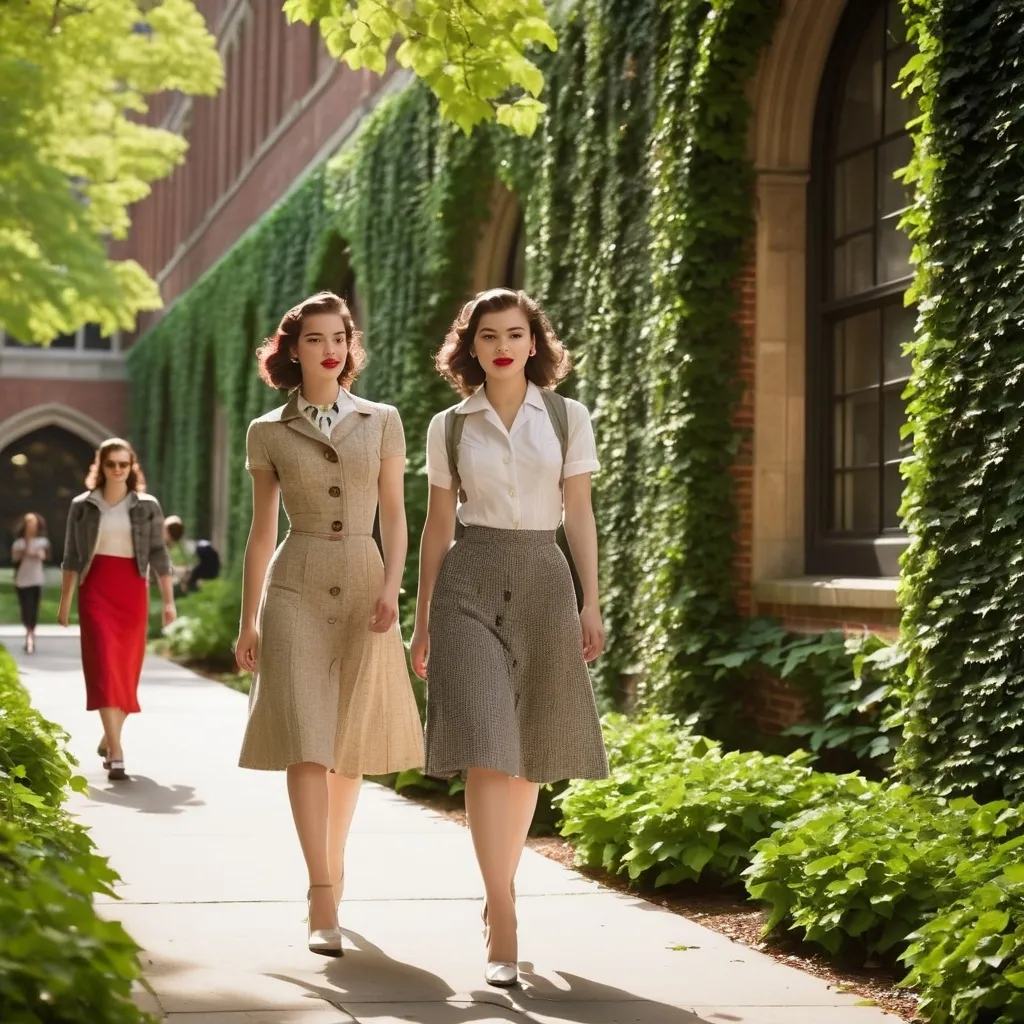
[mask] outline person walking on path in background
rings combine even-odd
[[[411,648],[413,671],[427,681],[426,774],[437,777],[465,776],[468,821],[485,888],[483,915],[487,955],[486,982],[500,987],[516,984],[518,954],[514,878],[536,806],[539,784],[571,778],[604,778],[609,771],[587,664],[602,652],[605,637],[599,608],[597,535],[591,500],[591,475],[599,466],[587,408],[550,390],[569,372],[569,358],[539,306],[524,293],[501,288],[481,293],[461,310],[436,358],[437,369],[467,399],[432,419],[427,439],[428,513],[422,536],[415,630]],[[582,583],[583,608],[578,612],[570,568],[555,539],[564,512],[565,533]]]
[[[163,535],[163,513],[158,500],[145,492],[145,480],[132,446],[121,438],[111,438],[101,443],[86,481],[87,490],[72,500],[68,516],[58,622],[67,627],[76,584],[88,710],[98,710],[105,733],[98,749],[110,781],[126,780],[121,732],[128,714],[139,712],[138,687],[145,652],[148,624],[148,585],[150,566],[155,571],[163,599],[163,625],[168,626],[176,617],[171,566]]]
[[[285,770],[292,813],[308,872],[308,946],[326,956],[342,956],[337,907],[343,890],[345,845],[363,774],[377,775],[423,766],[422,731],[397,621],[399,591],[407,549],[404,491],[405,441],[398,410],[357,398],[348,391],[366,357],[350,312],[342,298],[324,291],[293,307],[258,352],[261,377],[272,387],[291,392],[286,404],[249,424],[246,465],[253,479],[253,516],[245,553],[242,612],[235,656],[240,669],[253,672],[247,727],[238,764],[249,769]],[[277,548],[279,495],[283,497],[290,530]],[[378,503],[384,562],[371,534]]]
[[[12,562],[17,566],[14,581],[20,609],[21,620],[26,632],[24,650],[30,654],[35,653],[35,633],[44,579],[44,564],[51,554],[50,542],[47,537],[45,520],[38,513],[30,512],[23,516],[15,531],[17,536],[12,547]]]

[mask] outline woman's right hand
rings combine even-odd
[[[255,672],[258,662],[259,635],[255,627],[246,627],[241,629],[235,645],[236,664],[241,671]]]
[[[427,667],[429,656],[429,637],[426,629],[421,629],[417,627],[414,632],[410,646],[410,659],[413,671],[420,679],[426,679]]]
[[[70,604],[62,601],[59,606],[57,617],[59,624],[64,627],[68,627],[70,619]]]

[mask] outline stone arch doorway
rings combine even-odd
[[[91,444],[79,436],[60,426],[50,424],[30,431],[7,444],[0,452],[0,537],[3,541],[0,559],[4,565],[10,565],[10,551],[17,519],[27,511],[39,512],[45,518],[52,547],[53,564],[59,564],[63,556],[64,537],[68,507],[72,497],[81,492],[95,451]]]

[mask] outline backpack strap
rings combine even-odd
[[[465,425],[465,416],[457,413],[457,407],[453,407],[447,410],[444,421],[445,441],[449,471],[461,502],[466,500],[465,492],[462,487],[458,469],[458,453],[462,435]]]
[[[465,415],[458,414],[455,406],[447,410],[444,421],[445,439],[449,471],[453,481],[459,502],[465,502],[466,494],[461,484],[461,480],[458,471],[458,450],[465,424]],[[454,540],[459,541],[464,533],[464,527],[456,511],[456,517],[454,529]]]
[[[569,429],[568,424],[568,403],[562,394],[542,388],[541,395],[561,449],[563,471],[567,455]],[[560,474],[560,485],[564,482]]]

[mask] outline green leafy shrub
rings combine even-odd
[[[572,840],[579,863],[629,875],[630,879],[657,887],[709,876],[734,885],[750,860],[754,843],[770,834],[778,824],[810,807],[862,801],[871,797],[874,786],[858,776],[836,776],[812,771],[810,755],[800,752],[785,757],[754,752],[724,752],[718,743],[680,730],[676,720],[662,715],[632,720],[609,714],[603,720],[609,750],[610,776],[604,780],[571,782],[558,801],[564,817],[561,832]]]
[[[141,976],[137,947],[119,923],[100,919],[93,906],[94,895],[116,896],[111,886],[118,877],[96,853],[87,832],[61,809],[67,786],[83,790],[85,781],[72,775],[73,761],[65,749],[66,735],[31,707],[10,655],[0,646],[0,1020],[30,1024],[141,1024],[153,1020],[136,1007],[131,998],[132,983]]]
[[[15,664],[9,653],[0,644],[0,781],[4,795],[3,817],[13,821],[17,810],[15,800],[26,800],[30,797],[41,806],[58,808],[72,776],[69,758],[66,752],[64,734],[49,723],[31,705],[27,693],[18,681]]]
[[[920,991],[919,1013],[932,1024],[976,1024],[981,1021],[1008,1024],[1024,1020],[1024,870],[1018,846],[1011,854],[1001,848],[982,867],[991,869],[992,879],[945,909],[909,936],[910,945],[901,958],[912,968],[904,984]]]
[[[873,952],[886,953],[901,945],[930,915],[962,896],[984,873],[982,865],[996,841],[1005,840],[1016,847],[1024,846],[1024,813],[1002,802],[979,805],[968,797],[950,802],[914,794],[908,787],[893,786],[885,790],[876,789],[865,799],[839,807],[825,806],[810,809],[788,821],[755,846],[756,856],[744,875],[749,894],[772,905],[765,933],[784,923],[835,955],[849,939]]]
[[[900,740],[902,699],[905,689],[904,669],[907,655],[899,646],[872,635],[846,637],[842,639],[832,670],[824,670],[801,682],[803,691],[810,694],[809,721],[790,726],[784,734],[803,739],[812,751],[824,755],[831,751],[849,753],[859,769],[882,776],[891,771]]]
[[[906,686],[905,673],[906,655],[899,645],[872,634],[848,636],[837,629],[818,634],[793,633],[771,618],[748,619],[742,630],[728,640],[725,652],[710,657],[707,664],[715,669],[715,681],[731,693],[740,693],[733,677],[740,676],[747,687],[758,685],[766,673],[786,682],[806,697],[804,720],[786,729],[781,736],[800,739],[819,757],[821,766],[831,770],[857,770],[879,779],[891,770],[901,731],[901,709]]]
[[[180,599],[177,605],[179,618],[164,631],[167,653],[176,658],[202,662],[212,668],[230,669],[235,664],[233,651],[241,612],[241,582],[237,576],[206,581],[198,591]]]

